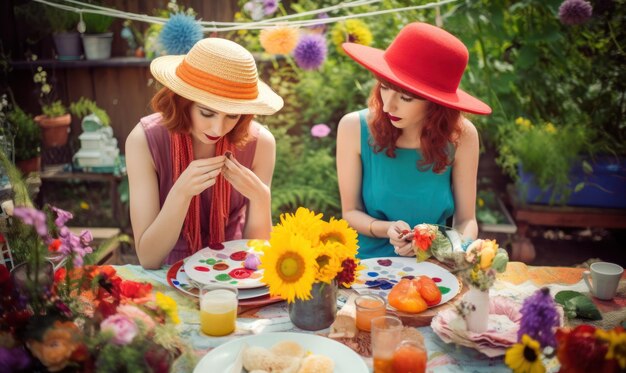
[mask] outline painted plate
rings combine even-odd
[[[283,332],[281,333],[263,333],[234,339],[217,347],[209,352],[202,358],[194,369],[194,373],[213,372],[231,372],[235,361],[240,351],[244,345],[270,348],[277,343],[283,341],[292,341],[296,342],[306,350],[314,354],[326,356],[334,361],[334,373],[368,373],[369,370],[363,359],[355,352],[347,346],[332,339],[313,334],[298,333],[290,332]]]
[[[461,288],[458,279],[452,273],[436,264],[429,262],[425,262],[417,263],[415,258],[407,257],[385,257],[381,258],[373,258],[361,260],[360,264],[365,267],[359,274],[358,282],[352,286],[359,293],[373,292],[387,299],[387,296],[393,286],[401,279],[405,277],[413,278],[423,275],[430,277],[437,285],[441,291],[442,295],[441,302],[436,305],[431,306],[430,308],[443,304],[451,300],[460,292]]]
[[[195,297],[199,297],[199,289],[193,285],[193,283],[186,274],[183,264],[183,260],[180,260],[171,266],[168,271],[166,277],[167,281],[171,286],[185,294]],[[259,288],[247,289],[239,289],[238,294],[238,300],[246,300],[261,297],[269,294],[269,288],[264,286]],[[241,305],[248,305],[250,304],[240,302]]]
[[[266,243],[262,240],[235,240],[219,244],[219,247],[207,248],[200,250],[185,260],[184,269],[188,277],[192,280],[200,284],[218,283],[231,285],[239,289],[249,289],[262,287],[265,285],[260,281],[263,275],[263,270],[250,270],[244,267],[244,261],[249,254],[262,255],[262,251],[254,248]]]

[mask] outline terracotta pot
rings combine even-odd
[[[20,170],[24,176],[28,175],[32,172],[38,172],[41,168],[41,156],[38,156],[33,158],[25,160],[16,161],[16,165]]]
[[[44,115],[39,115],[34,118],[41,128],[42,130],[43,143],[45,147],[57,147],[65,145],[68,139],[69,128],[71,121],[71,116],[69,113],[62,116],[50,118]]]

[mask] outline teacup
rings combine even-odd
[[[590,271],[583,272],[583,278],[588,287],[593,295],[598,298],[604,300],[610,300],[615,296],[619,283],[621,277],[624,271],[622,267],[614,263],[602,262],[598,262],[591,264]]]

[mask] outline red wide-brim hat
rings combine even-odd
[[[416,22],[407,25],[399,33],[386,50],[382,50],[354,43],[343,43],[343,48],[347,55],[379,77],[412,93],[444,106],[466,112],[483,115],[489,114],[493,111],[487,104],[458,88],[469,57],[468,51],[464,44],[453,35],[442,29],[425,23]]]

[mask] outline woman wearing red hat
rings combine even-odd
[[[460,113],[491,114],[489,106],[458,88],[468,60],[468,50],[459,39],[438,27],[418,22],[405,26],[385,51],[353,43],[346,43],[342,46],[348,55],[373,73],[378,80],[370,96],[368,109],[345,115],[339,123],[337,142],[337,166],[343,216],[359,233],[359,257],[364,258],[414,254],[411,242],[403,239],[403,233],[422,223],[445,225],[448,218],[453,217],[453,226],[464,238],[475,239],[478,231],[475,209],[479,141],[476,128]]]
[[[205,247],[221,247],[222,242],[242,238],[269,238],[271,227],[270,185],[275,163],[275,141],[270,132],[252,120],[255,114],[268,115],[275,113],[283,106],[283,100],[259,79],[254,58],[246,49],[231,41],[218,38],[200,40],[186,55],[160,57],[151,62],[151,73],[164,87],[151,99],[155,113],[142,119],[129,135],[126,144],[126,152],[130,191],[130,210],[136,249],[141,265],[148,269],[158,268],[164,263],[170,264],[182,259]]]

